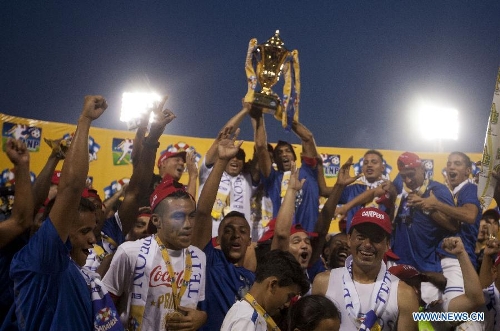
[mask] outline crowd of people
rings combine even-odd
[[[62,151],[58,142],[35,182],[31,183],[29,154],[23,140],[8,139],[4,149],[14,168],[15,184],[13,209],[0,224],[0,330],[299,330],[500,330],[500,230],[498,209],[482,210],[477,195],[477,185],[471,176],[472,162],[466,154],[456,151],[448,156],[445,185],[427,178],[423,162],[416,153],[404,152],[397,160],[398,175],[391,181],[384,176],[385,160],[379,151],[371,149],[364,154],[361,175],[351,176],[352,156],[340,169],[334,186],[327,186],[313,134],[302,123],[294,121],[290,128],[301,140],[300,166],[293,146],[283,140],[272,146],[267,140],[263,110],[246,103],[222,128],[198,166],[193,152],[165,151],[156,160],[160,136],[177,115],[165,107],[166,97],[152,111],[155,119],[148,128],[149,113],[143,117],[136,132],[131,156],[133,167],[130,182],[105,202],[86,181],[89,166],[88,136],[91,125],[108,107],[103,96],[86,96],[70,146]],[[254,131],[255,153],[248,159],[238,139],[240,122],[249,117]],[[465,313],[480,318],[462,318],[455,321],[417,321],[414,312]],[[327,233],[333,219],[343,219],[340,233]],[[500,183],[496,188],[494,200],[500,203]],[[179,183],[185,170],[189,174],[187,183]],[[320,196],[327,199],[320,209]],[[59,162],[63,162],[61,171],[55,170]]]

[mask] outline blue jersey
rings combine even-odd
[[[421,209],[407,206],[407,199],[403,198],[399,206],[395,220],[395,226],[392,236],[392,250],[401,258],[397,263],[413,265],[419,271],[441,272],[441,264],[436,249],[443,238],[452,234],[441,227],[432,219],[430,215],[426,215]],[[422,195],[423,198],[429,197],[431,190],[439,201],[450,205],[454,205],[453,198],[448,188],[443,184],[430,180],[427,189]]]
[[[125,237],[123,233],[122,228],[121,222],[117,216],[119,213],[115,213],[114,215],[107,219],[105,221],[101,230],[101,233],[110,238],[116,243],[116,247],[112,247],[108,248],[106,247],[102,247],[109,253],[115,252],[118,246],[125,242]],[[112,251],[108,251],[109,248]]]
[[[16,312],[19,330],[93,330],[92,304],[89,289],[76,264],[71,260],[69,255],[71,247],[69,240],[65,243],[62,242],[50,218],[48,218],[34,236],[29,240],[28,244],[15,255],[10,268],[10,275],[14,282]]]
[[[453,236],[460,236],[464,245],[464,247],[467,252],[474,267],[477,268],[477,257],[475,253],[475,247],[479,230],[479,226],[482,215],[480,203],[477,196],[477,185],[468,182],[463,186],[461,187],[459,191],[455,194],[454,199],[456,203],[456,206],[462,206],[466,204],[473,204],[479,209],[474,224],[470,224],[463,222],[461,222],[460,228],[458,233]],[[438,253],[445,256],[456,258],[456,256],[448,253],[442,249],[440,244],[438,248]]]
[[[0,325],[1,325],[14,301],[14,286],[13,282],[9,276],[9,273],[11,262],[14,256],[21,248],[25,246],[29,239],[29,230],[15,239],[10,243],[1,249],[0,250]]]
[[[316,167],[310,167],[304,161],[299,171],[299,179],[306,179],[301,191],[298,192],[296,200],[296,209],[293,224],[301,224],[304,229],[309,232],[313,232],[319,215],[319,188],[317,179],[318,173]],[[281,192],[281,184],[283,177],[283,172],[271,168],[271,172],[268,178],[262,178],[262,180],[264,187],[272,202],[273,206],[273,217],[276,218],[282,201]]]
[[[200,303],[200,309],[207,313],[207,321],[200,330],[204,330],[208,331],[215,330],[220,330],[223,321],[226,314],[235,302],[241,300],[252,285],[255,279],[254,273],[243,267],[238,267],[228,261],[221,249],[215,249],[210,241],[204,249],[207,261],[206,268],[206,287],[205,300]]]

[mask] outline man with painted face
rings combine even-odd
[[[252,108],[251,113],[252,124],[254,129],[254,137],[256,149],[258,157],[258,163],[265,189],[268,193],[273,203],[273,217],[276,217],[287,187],[293,162],[297,159],[293,146],[285,141],[279,141],[274,149],[274,161],[277,166],[277,170],[273,169],[272,161],[267,150],[267,137],[264,120],[261,109]],[[292,131],[301,139],[302,145],[302,152],[301,154],[302,164],[300,169],[299,178],[306,180],[302,188],[296,195],[296,211],[294,219],[294,224],[300,223],[304,229],[309,232],[313,232],[318,216],[319,197],[320,191],[318,184],[318,155],[313,135],[302,123],[292,122]]]
[[[389,247],[392,226],[388,215],[379,209],[369,207],[360,210],[354,215],[348,237],[351,255],[346,261],[345,267],[333,269],[318,275],[313,284],[312,293],[324,295],[333,301],[341,312],[341,330],[352,331],[364,329],[377,330],[418,330],[417,323],[413,320],[412,313],[419,309],[417,296],[412,288],[387,271],[383,258]]]
[[[399,174],[403,182],[403,187],[396,200],[396,209],[395,226],[392,237],[392,250],[400,258],[399,263],[411,265],[421,272],[442,272],[440,257],[436,250],[442,239],[456,232],[459,225],[447,215],[438,210],[425,209],[422,205],[422,200],[432,195],[441,202],[450,206],[454,205],[453,198],[448,188],[442,184],[426,178],[424,166],[420,158],[415,153],[405,152],[397,160]],[[438,288],[426,281],[422,286],[422,298],[427,304],[441,297]]]
[[[461,152],[452,152],[448,157],[446,169],[447,182],[453,196],[454,201],[454,205],[450,205],[439,201],[431,191],[429,196],[414,204],[422,209],[430,211],[437,210],[450,217],[454,220],[460,222],[460,226],[455,236],[459,236],[468,255],[474,267],[477,268],[475,250],[475,246],[479,229],[479,225],[482,214],[477,192],[477,185],[471,182],[469,178],[472,171],[472,163],[469,157],[465,154]],[[441,248],[439,244],[438,251],[441,257],[441,263],[444,275],[447,279],[447,284],[443,296],[443,300],[450,300],[455,297],[461,295],[464,291],[464,283],[461,269],[457,258]]]
[[[196,330],[206,321],[206,313],[196,309],[199,303],[205,299],[205,254],[198,248],[190,245],[194,227],[196,209],[194,198],[175,182],[171,180],[164,181],[157,186],[150,199],[152,213],[151,220],[157,229],[157,234],[135,241],[120,245],[103,280],[126,318],[125,324],[130,328],[139,327],[143,330],[161,330],[165,329]]]
[[[119,322],[116,310],[108,293],[97,275],[89,272],[82,268],[95,241],[93,230],[96,226],[95,206],[81,195],[85,185],[89,165],[88,146],[88,136],[91,123],[101,115],[107,107],[106,100],[101,96],[86,96],[82,113],[79,118],[77,127],[63,165],[57,198],[46,221],[29,241],[15,256],[11,264],[10,275],[14,282],[15,304],[18,326],[20,330],[92,330],[96,329],[123,330]],[[109,318],[104,321],[98,315],[107,310]]]

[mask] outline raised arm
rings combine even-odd
[[[58,163],[64,158],[64,154],[60,152],[60,149],[54,148],[53,149],[44,167],[37,177],[32,189],[33,190],[34,206],[34,211],[38,210],[42,205],[48,197],[51,184],[51,179]]]
[[[194,150],[191,150],[187,152],[186,157],[186,163],[188,174],[189,177],[187,186],[186,191],[194,197],[196,197],[196,186],[199,173],[198,174],[198,169],[196,161],[196,155]]]
[[[232,138],[231,137],[232,128],[228,127],[220,135],[220,140],[218,146],[218,157],[215,163],[212,171],[206,181],[198,201],[195,224],[195,230],[193,231],[192,244],[198,248],[203,249],[211,239],[212,227],[212,222],[211,211],[216,198],[217,192],[222,175],[225,168],[230,159],[236,155],[243,141],[235,142],[239,133],[239,129],[236,130]]]
[[[29,153],[24,142],[20,140],[8,139],[6,146],[6,153],[9,159],[14,164],[15,186],[14,204],[11,216],[5,221],[0,223],[0,248],[5,246],[29,228],[33,221],[33,198],[31,190],[31,185],[29,167],[29,162],[30,158]]]
[[[302,156],[313,158],[316,158],[318,154],[316,149],[316,145],[314,139],[314,137],[311,131],[301,123],[293,121],[292,125],[292,129],[295,134],[301,139],[302,145]]]
[[[464,285],[464,294],[458,296],[450,300],[448,308],[448,312],[471,312],[480,306],[484,304],[484,298],[480,281],[477,273],[475,270],[465,249],[462,241],[460,237],[448,237],[443,240],[442,246],[445,251],[456,256],[459,262],[463,277]]]
[[[254,139],[258,160],[258,165],[261,172],[266,178],[271,174],[272,162],[271,158],[267,150],[267,136],[262,110],[254,108],[252,108],[250,113],[252,125],[254,130]]]
[[[353,158],[351,156],[342,166],[339,173],[336,184],[332,188],[328,199],[325,203],[321,212],[319,215],[318,220],[315,226],[315,232],[319,234],[317,237],[312,239],[311,242],[312,247],[311,264],[315,263],[320,258],[322,250],[326,240],[326,237],[331,221],[334,217],[338,202],[347,183],[350,177],[349,173]]]
[[[214,164],[217,159],[217,152],[220,134],[226,127],[231,127],[233,132],[237,129],[247,114],[249,114],[251,107],[251,103],[243,103],[243,108],[239,112],[229,119],[220,131],[219,134],[210,147],[205,155],[205,163],[209,168]]]
[[[292,162],[291,174],[289,184],[276,218],[275,232],[271,244],[271,250],[278,249],[284,251],[288,251],[289,247],[290,230],[293,220],[293,216],[295,212],[295,200],[297,192],[301,189],[306,179],[299,180],[299,169],[296,169],[295,162]]]
[[[144,137],[142,132],[138,130],[134,142],[134,151],[137,147],[136,156],[138,162],[134,162],[133,172],[122,203],[118,211],[119,216],[122,223],[122,230],[125,235],[132,229],[137,218],[140,205],[141,198],[147,194],[150,183],[154,170],[156,152],[159,146],[159,140],[167,124],[174,120],[176,116],[169,109],[163,109],[167,99],[166,95],[154,110],[155,120],[151,125],[150,131],[148,136]]]
[[[106,100],[101,96],[86,96],[82,112],[79,118],[76,130],[67,153],[61,174],[61,177],[58,189],[58,196],[50,213],[50,217],[62,241],[65,242],[68,238],[71,226],[73,221],[78,219],[78,209],[81,195],[85,186],[89,165],[88,134],[92,121],[98,118],[104,111],[107,107]]]
[[[489,239],[486,243],[484,250],[484,255],[483,260],[481,264],[479,276],[480,278],[481,287],[484,288],[488,287],[494,280],[492,274],[491,268],[492,268],[494,264],[494,260],[500,251],[500,241],[497,239]]]

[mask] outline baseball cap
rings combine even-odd
[[[379,209],[372,207],[364,208],[358,210],[353,217],[350,228],[351,229],[356,226],[361,224],[370,223],[377,225],[385,231],[386,233],[391,234],[392,232],[392,226],[391,221],[388,215],[384,212]]]
[[[184,185],[176,181],[171,178],[168,178],[159,183],[150,197],[150,203],[151,211],[154,211],[155,207],[163,200],[167,197],[175,192],[180,191],[185,191]]]
[[[389,272],[396,276],[397,277],[403,280],[406,280],[421,276],[422,275],[417,269],[410,265],[400,264],[402,265],[396,265],[389,268]]]
[[[98,199],[102,204],[102,201],[97,191],[98,190],[86,188],[83,191],[81,196],[84,198],[93,198]]]
[[[168,151],[164,151],[160,156],[157,163],[157,166],[160,167],[161,163],[165,160],[171,157],[179,156],[182,157],[183,161],[186,162],[186,151],[174,152],[170,151],[166,150]]]
[[[397,162],[398,170],[406,169],[410,169],[417,168],[421,166],[422,162],[418,155],[415,154],[410,152],[406,152],[402,154],[398,158]]]
[[[267,230],[263,233],[262,237],[257,241],[261,243],[271,239],[274,237],[275,228],[276,224],[276,218],[273,218],[268,224],[266,227]],[[313,232],[307,232],[300,224],[296,224],[291,227],[290,231],[290,235],[292,235],[299,232],[303,232],[307,234],[308,236],[313,237],[317,237],[318,235],[317,233]]]

